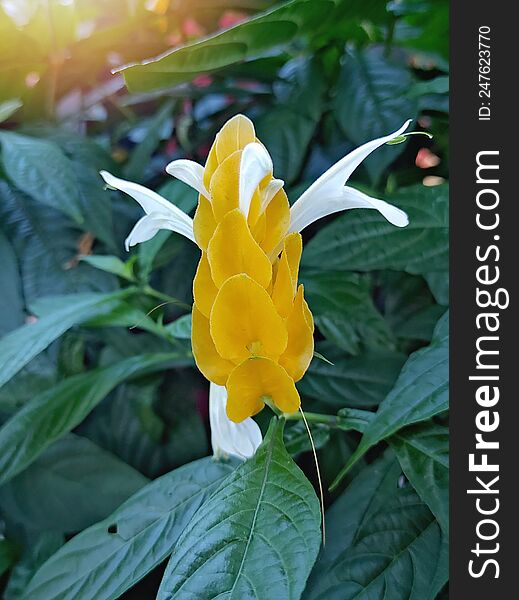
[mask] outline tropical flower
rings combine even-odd
[[[232,454],[244,458],[252,455],[261,441],[259,429],[251,417],[268,405],[278,412],[291,414],[300,408],[300,399],[295,384],[305,373],[313,356],[313,318],[305,299],[303,286],[298,284],[298,272],[302,249],[301,230],[320,218],[336,212],[353,208],[377,209],[389,222],[401,228],[408,224],[407,215],[398,208],[345,185],[352,172],[369,154],[382,145],[402,135],[410,121],[393,133],[364,144],[339,161],[313,183],[290,208],[281,180],[274,178],[272,158],[256,136],[252,122],[240,114],[228,121],[217,135],[204,167],[190,160],[175,160],[165,168],[168,173],[193,187],[200,195],[194,220],[156,193],[140,185],[119,179],[104,171],[100,173],[107,184],[128,194],[140,204],[146,214],[136,224],[126,240],[126,248],[151,238],[161,229],[168,229],[185,236],[199,246],[202,253],[193,284],[192,347],[197,366],[210,382],[210,416],[214,454]]]

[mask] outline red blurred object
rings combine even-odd
[[[194,86],[200,88],[204,88],[209,86],[213,83],[213,79],[212,77],[208,75],[203,74],[194,78],[192,82]]]
[[[427,148],[421,148],[418,152],[415,161],[416,166],[422,169],[426,169],[434,167],[438,165],[441,161],[439,157],[432,152]]]
[[[218,23],[221,28],[229,28],[245,20],[248,16],[244,13],[239,11],[227,10],[223,14],[220,18]]]
[[[204,28],[193,18],[189,17],[183,22],[182,29],[185,36],[189,38],[196,38],[201,36],[205,34]]]

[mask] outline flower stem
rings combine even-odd
[[[340,415],[331,415],[319,413],[307,412],[304,413],[307,421],[310,423],[316,423],[325,424],[331,427],[346,431],[353,430],[363,432],[370,421],[374,413],[368,411],[353,409],[343,409]],[[284,415],[287,420],[303,420],[302,414],[299,412]]]

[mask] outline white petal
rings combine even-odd
[[[262,204],[261,208],[263,212],[267,207],[273,198],[284,185],[284,181],[280,179],[273,178],[267,185],[263,193]]]
[[[392,224],[398,227],[404,227],[408,225],[408,218],[406,213],[400,209],[384,201],[369,196],[349,186],[345,186],[339,191],[339,195],[332,197],[323,198],[318,202],[308,203],[304,206],[304,210],[298,212],[296,220],[291,220],[290,231],[301,231],[310,224],[325,216],[342,211],[357,208],[361,208],[376,209]]]
[[[244,459],[251,458],[262,441],[261,431],[256,423],[252,418],[248,418],[240,423],[234,423],[228,419],[226,412],[227,393],[225,387],[210,383],[209,410],[211,433],[211,443],[215,457],[232,455]]]
[[[160,195],[138,184],[120,179],[105,171],[100,171],[101,175],[107,184],[128,194],[138,202],[148,216],[152,217],[147,221],[140,219],[126,240],[127,249],[131,246],[149,239],[160,229],[168,229],[178,233],[195,242],[192,218]]]
[[[239,187],[239,206],[245,216],[248,216],[251,200],[256,188],[264,177],[273,172],[273,165],[272,160],[267,150],[259,143],[254,142],[246,145],[243,151],[240,164]]]
[[[130,247],[148,240],[152,238],[159,230],[164,229],[173,231],[179,233],[194,242],[194,237],[191,231],[186,227],[184,223],[180,222],[173,218],[159,213],[151,213],[144,216],[137,222],[125,241],[126,250],[128,251]]]
[[[386,143],[402,134],[408,127],[412,120],[408,120],[396,131],[386,136],[370,141],[354,150],[331,167],[312,184],[291,207],[291,220],[290,231],[300,231],[316,219],[341,209],[325,212],[319,209],[320,216],[309,221],[302,215],[312,212],[308,204],[327,202],[331,198],[336,200],[342,196],[342,188],[354,170],[359,166],[361,162],[375,150]]]
[[[361,208],[376,209],[393,225],[399,227],[406,227],[409,223],[409,219],[406,213],[402,210],[382,200],[374,198],[360,191],[346,185],[343,189],[342,202],[350,204],[347,208]]]
[[[185,159],[179,159],[168,164],[165,169],[167,173],[182,181],[194,189],[207,198],[210,198],[209,193],[205,187],[203,181],[204,168],[196,162]]]
[[[173,209],[180,210],[157,193],[139,184],[121,179],[114,176],[106,171],[101,171],[100,174],[106,183],[110,186],[124,192],[129,195],[138,202],[147,214],[152,213],[169,214]]]

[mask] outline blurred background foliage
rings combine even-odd
[[[353,174],[354,186],[403,207],[410,215],[410,227],[396,230],[373,211],[354,211],[322,220],[306,230],[301,276],[317,325],[317,349],[327,360],[315,359],[300,386],[304,409],[346,417],[382,413],[386,428],[372,426],[363,439],[370,449],[327,500],[332,534],[304,598],[349,598],[349,578],[357,580],[356,592],[388,599],[445,597],[446,563],[448,452],[446,429],[446,340],[440,322],[448,306],[448,2],[441,0],[296,0],[277,4],[264,0],[0,0],[0,253],[1,259],[0,342],[0,570],[5,600],[19,599],[36,569],[72,536],[106,517],[153,478],[210,453],[207,406],[208,385],[194,367],[189,347],[191,286],[199,251],[181,237],[165,231],[126,254],[122,242],[141,212],[130,198],[104,188],[98,173],[102,168],[152,188],[192,215],[198,199],[193,191],[164,173],[166,163],[185,156],[203,163],[216,132],[227,119],[240,111],[252,118],[275,163],[275,176],[284,179],[291,202],[334,162],[357,145],[390,132],[412,117],[416,130],[431,132],[433,139],[415,135],[404,144],[382,147]],[[366,424],[352,428],[322,425],[313,428],[326,487],[330,485],[355,451]],[[286,427],[286,445],[310,479],[316,479],[304,429],[298,424]],[[373,545],[391,557],[380,566],[364,565],[362,575],[353,577],[350,566],[367,534]],[[124,598],[153,598],[162,571],[160,566],[143,580],[144,573],[126,583]],[[383,508],[399,514],[401,535],[388,539]],[[350,508],[365,503],[372,525]],[[92,566],[86,558],[77,576],[88,578]],[[82,595],[59,598],[94,598],[86,587]],[[264,428],[269,416],[261,413],[257,419]],[[396,576],[400,585],[384,587]]]

